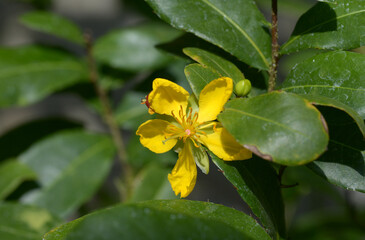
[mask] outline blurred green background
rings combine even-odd
[[[76,23],[83,31],[91,33],[96,40],[113,31],[148,23],[163,23],[143,0],[21,0],[0,0],[0,47],[17,47],[30,44],[39,44],[53,46],[66,50],[82,57],[85,53],[76,45],[48,35],[31,30],[19,22],[19,17],[32,10],[46,10],[60,15]],[[341,189],[326,182],[305,167],[291,167],[286,170],[283,182],[287,184],[300,183],[297,187],[282,190],[285,199],[287,220],[290,239],[365,239],[364,233],[360,230],[365,222],[365,194]],[[99,107],[91,87],[81,83],[59,92],[37,103],[28,106],[0,109],[0,161],[15,157],[36,141],[43,138],[50,133],[55,133],[60,130],[77,128],[81,126],[96,132],[106,132],[107,128],[98,114]],[[116,120],[123,125],[123,130],[128,146],[129,157],[136,168],[141,168],[144,164],[156,161],[168,167],[166,171],[155,168],[152,164],[148,173],[140,173],[153,179],[154,172],[161,171],[164,176],[172,167],[176,158],[173,153],[165,155],[154,155],[143,150],[134,134],[139,124],[148,118],[143,107],[139,105],[139,101],[151,88],[151,82],[156,77],[161,77],[176,81],[188,89],[183,70],[188,60],[167,54],[158,67],[130,70],[122,70],[118,68],[119,64],[126,66],[128,62],[114,63],[116,67],[102,66],[101,71],[109,72],[109,77],[102,82],[111,92],[112,103],[116,106]],[[221,204],[250,213],[249,209],[236,192],[234,188],[211,163],[210,175],[199,174],[197,184],[189,199],[207,201]],[[120,172],[120,165],[116,160],[107,179],[92,199],[82,206],[68,219],[70,220],[96,209],[102,208],[118,202],[119,198],[114,179]],[[288,39],[298,18],[314,4],[316,0],[279,0],[279,42],[283,43]],[[297,63],[317,53],[316,49],[302,52],[283,57],[280,61],[279,70],[279,79],[283,80],[290,69]],[[6,200],[17,200],[25,192],[36,187],[37,183],[25,180]],[[271,0],[256,0],[259,7],[269,21]],[[161,197],[172,196],[167,184],[161,191]],[[134,200],[143,200],[147,197],[137,195]],[[156,33],[159,37],[165,33]],[[166,28],[170,28],[166,23]]]

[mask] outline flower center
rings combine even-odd
[[[198,147],[196,141],[198,141],[197,128],[200,125],[197,121],[198,117],[198,113],[197,112],[193,114],[192,108],[189,108],[188,112],[185,115],[185,112],[182,106],[180,106],[179,114],[180,115],[176,116],[173,110],[171,113],[172,115],[178,124],[179,125],[170,124],[167,130],[166,139],[163,141],[165,142],[171,139],[177,138],[181,139],[185,142],[187,138],[191,139],[194,144],[194,145]]]
[[[177,117],[174,113],[174,111],[171,112],[171,114],[179,125],[171,124],[167,127],[165,135],[165,140],[162,142],[165,142],[171,139],[179,138],[181,141],[181,138],[185,144],[186,139],[190,139],[196,147],[200,147],[200,135],[208,135],[205,131],[211,128],[215,129],[216,123],[215,121],[199,123],[198,121],[198,113],[196,112],[193,114],[191,106],[186,115],[182,106],[180,106],[179,114]]]
[[[197,122],[198,117],[198,113],[196,112],[193,114],[191,106],[189,109],[186,115],[183,108],[180,104],[179,117],[178,119],[174,114],[172,114],[177,122],[182,126],[180,127],[184,130],[184,134],[185,133],[183,137],[184,138],[184,142],[188,137],[194,137],[194,136],[196,133],[196,129],[199,124]]]
[[[186,129],[185,132],[188,137],[191,133],[190,129]]]

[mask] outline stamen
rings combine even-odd
[[[172,109],[171,114],[178,123],[182,126],[183,126],[182,122],[176,117]]]
[[[185,132],[184,132],[177,134],[172,136],[172,137],[167,138],[161,142],[165,143],[169,140],[179,138],[180,139],[184,136]]]
[[[198,119],[198,114],[199,113],[195,112],[193,118],[193,123],[195,123]]]
[[[216,126],[218,124],[214,123],[213,127],[213,131],[216,132],[217,131]]]
[[[184,114],[182,105],[180,105],[179,115],[181,119],[185,116]]]
[[[198,130],[197,133],[201,133],[201,134],[206,136],[207,135],[206,132]]]
[[[192,141],[194,145],[194,146],[198,148],[198,147],[202,147],[201,146],[197,144],[194,138],[190,138]]]
[[[189,111],[187,115],[188,116],[187,121],[190,126],[192,123],[191,119],[192,121],[192,109],[190,106]]]
[[[213,125],[214,129],[216,127],[214,126],[218,123],[214,122],[212,122],[208,123],[202,122],[204,123],[200,123],[199,126],[202,126],[198,128],[200,129],[204,129],[209,127]]]

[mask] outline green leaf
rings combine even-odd
[[[276,240],[277,232],[282,237],[286,236],[285,229],[284,205],[281,193],[280,184],[275,171],[268,162],[265,161],[256,157],[253,159],[242,161],[234,161],[230,162],[221,160],[210,152],[212,160],[222,171],[224,175],[233,185],[243,200],[248,204],[252,211],[259,219],[270,235]]]
[[[64,52],[54,49],[36,46],[25,46],[27,47],[7,48],[0,48],[0,107],[7,107],[15,105],[25,105],[33,103],[40,100],[56,91],[67,87],[83,80],[87,74],[85,66],[72,56]]]
[[[218,117],[224,126],[237,140],[237,141],[256,154],[265,159],[285,165],[301,165],[312,161],[319,157],[326,149],[328,142],[328,135],[326,131],[322,116],[319,111],[306,100],[297,95],[283,92],[273,92],[246,99],[236,99],[227,103],[223,112]]]
[[[168,26],[159,24],[148,24],[114,31],[104,36],[96,41],[93,51],[96,59],[103,63],[107,64],[113,67],[136,72],[146,70],[151,70],[159,68],[167,64],[171,61],[171,57],[168,55],[155,48],[155,45],[170,41],[179,36],[180,32]]]
[[[183,54],[183,49],[188,48],[197,48],[210,53],[214,53],[219,58],[234,64],[237,67],[228,67],[231,68],[239,68],[240,72],[244,73],[245,78],[251,80],[253,86],[257,88],[266,90],[269,76],[266,71],[259,70],[248,65],[240,61],[236,58],[222,49],[190,33],[186,33],[181,36],[166,44],[158,45],[158,48],[185,59],[187,55]]]
[[[254,1],[246,0],[232,0],[228,1],[210,0],[188,0],[184,1],[172,0],[146,0],[156,12],[158,16],[175,27],[192,33],[222,48],[238,58],[242,61],[254,67],[266,70],[269,68],[271,52],[271,41],[269,33],[267,29],[268,24],[256,5]]]
[[[311,102],[312,104],[321,106],[325,106],[335,108],[340,110],[344,112],[349,115],[356,124],[364,137],[365,137],[365,125],[363,120],[359,114],[351,108],[348,106],[344,104],[333,99],[317,95],[300,95],[304,98]]]
[[[145,98],[145,94],[141,93],[133,92],[128,92],[123,98],[115,111],[115,118],[117,122],[122,128],[134,131],[136,131],[139,126],[140,125],[151,118],[150,114],[148,112],[148,108],[143,104],[141,104],[141,99]]]
[[[334,52],[323,53],[308,59],[297,65],[292,69],[281,87],[282,90],[301,94],[317,95],[335,99],[337,101],[347,105],[356,110],[361,117],[365,119],[365,109],[364,105],[365,99],[365,55],[349,52],[338,51]]]
[[[200,93],[205,86],[211,81],[220,77],[220,75],[216,72],[209,68],[208,68],[196,63],[186,66],[184,70],[186,78],[188,81],[193,92],[198,99],[200,95]]]
[[[14,159],[15,160],[10,160],[3,162],[0,163],[0,200],[5,198],[9,194],[17,188],[23,181],[28,180],[32,180],[36,178],[35,173],[25,165],[22,163]]]
[[[57,228],[45,235],[44,240],[85,239],[94,240],[141,239],[197,239],[202,240],[207,239],[211,240],[218,239],[252,239],[269,240],[270,238],[267,234],[255,220],[239,211],[216,204],[203,202],[199,202],[184,200],[155,200],[136,204],[120,205],[91,214],[84,217],[68,223]]]
[[[334,1],[319,2],[300,17],[290,38],[281,48],[281,53],[284,54],[308,48],[325,49],[353,49],[364,45],[365,25],[365,2],[362,0],[338,0]]]
[[[3,134],[0,138],[0,149],[5,149],[2,151],[0,151],[0,161],[12,158],[16,158],[20,154],[30,147],[33,143],[51,134],[61,130],[69,129],[82,128],[81,122],[73,122],[71,119],[52,118],[43,118],[32,121],[28,121],[24,124],[19,126],[14,126],[14,129],[7,129],[8,131]],[[4,118],[4,121],[11,121],[11,117],[9,113],[9,118]]]
[[[150,200],[165,199],[172,199],[177,198],[172,189],[169,182],[167,177],[171,170],[170,168],[163,167],[153,163],[141,170],[141,172],[136,176],[135,187],[132,197],[130,201],[134,202]]]
[[[217,78],[221,77],[221,75],[215,71],[210,68],[207,67],[200,64],[194,63],[195,64],[190,64],[186,66],[184,70],[186,78],[188,81],[191,88],[197,99],[199,99],[200,93],[207,84],[213,80],[217,79]],[[254,96],[266,93],[266,90],[263,90],[258,88],[252,87],[251,92],[248,96]],[[235,96],[232,92],[232,96],[234,97]]]
[[[362,153],[365,149],[365,142],[363,133],[352,117],[345,112],[331,107],[318,107],[327,121],[330,135],[330,140],[327,151],[317,160],[309,164],[308,167],[331,183],[344,188],[355,191],[365,192],[365,157]]]
[[[42,235],[49,231],[51,229],[61,224],[61,221],[54,217],[49,212],[44,209],[33,206],[19,205],[21,204],[1,202],[0,205],[0,239],[7,240],[37,240],[41,239]]]
[[[33,11],[35,12],[30,12],[21,16],[20,21],[25,25],[30,28],[35,30],[53,35],[67,40],[77,44],[83,45],[84,43],[83,35],[80,29],[72,22],[64,18],[49,12],[37,11]]]
[[[234,64],[227,60],[219,56],[204,50],[197,48],[184,48],[183,51],[185,54],[205,67],[209,68],[216,72],[221,76],[219,77],[229,77],[236,83],[245,78],[243,74]]]
[[[66,217],[94,194],[108,173],[112,163],[114,152],[113,144],[111,140],[108,136],[88,133],[81,131],[64,131],[51,136],[35,144],[27,151],[23,154],[19,156],[20,161],[27,165],[35,171],[38,177],[41,188],[29,195],[25,197],[24,201],[47,209],[54,214],[61,217]]]

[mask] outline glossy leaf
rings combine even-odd
[[[232,0],[228,1],[212,0],[188,0],[184,1],[172,0],[146,0],[156,12],[158,16],[175,27],[192,33],[222,48],[238,58],[242,61],[254,67],[267,70],[269,67],[271,52],[271,42],[269,33],[267,29],[268,24],[254,2],[247,0]]]
[[[81,30],[75,24],[68,20],[62,17],[49,12],[38,11],[34,11],[23,15],[20,19],[21,22],[28,27],[35,30],[53,35],[81,45],[85,44],[84,43],[84,39]]]
[[[35,171],[38,177],[41,188],[24,198],[24,202],[30,203],[47,209],[56,215],[62,217],[66,217],[73,211],[92,196],[98,188],[106,176],[112,164],[114,150],[112,141],[108,136],[88,133],[80,131],[59,132],[35,144],[27,151],[19,157],[20,161],[27,165]]]
[[[151,70],[162,67],[171,61],[171,57],[170,56],[155,48],[155,45],[170,41],[179,36],[180,32],[168,26],[159,24],[151,24],[147,25],[143,25],[114,31],[97,40],[94,47],[94,54],[96,59],[115,68],[131,71],[136,71]]]
[[[243,161],[234,161],[230,162],[222,160],[210,153],[212,160],[222,172],[227,179],[232,183],[243,200],[248,204],[252,211],[258,218],[269,234],[275,239],[279,236],[284,237],[286,236],[285,229],[284,205],[281,193],[280,184],[275,171],[268,162],[265,161],[256,157],[252,159]]]
[[[149,201],[136,204],[120,205],[97,212],[68,223],[57,228],[45,235],[44,240],[85,239],[94,240],[141,239],[198,239],[202,240],[225,239],[252,239],[269,240],[270,238],[267,234],[255,220],[239,211],[219,205],[211,203],[182,200]]]
[[[0,163],[0,199],[4,199],[9,194],[17,188],[23,181],[28,180],[32,180],[36,178],[35,173],[28,167],[22,163],[14,159],[3,162]]]
[[[185,54],[205,67],[212,69],[220,75],[220,77],[229,77],[236,83],[245,78],[243,74],[234,64],[227,60],[219,56],[204,50],[197,48],[184,48],[183,51]]]
[[[64,52],[49,48],[34,46],[25,46],[27,47],[7,48],[0,48],[0,107],[7,107],[15,105],[24,105],[33,103],[40,100],[56,91],[67,87],[83,80],[87,73],[85,66],[72,56]]]
[[[44,209],[33,206],[19,205],[21,204],[1,202],[0,205],[0,239],[7,240],[37,240],[41,239],[42,235],[44,234],[53,228],[61,224],[61,221],[54,217],[49,212]]]
[[[322,117],[318,110],[307,101],[297,95],[283,92],[274,92],[247,99],[236,99],[227,103],[223,112],[218,116],[218,120],[222,122],[223,126],[237,139],[237,141],[261,157],[274,162],[286,165],[301,165],[312,161],[319,157],[326,149],[328,142],[328,135],[326,131],[326,127]]]
[[[172,189],[169,182],[167,177],[171,170],[170,168],[163,167],[156,164],[151,164],[142,169],[136,178],[135,184],[135,188],[132,197],[130,201],[134,202],[150,200],[165,199],[173,199],[177,198]]]
[[[353,49],[364,45],[365,23],[365,2],[362,0],[331,0],[327,1],[319,2],[300,17],[290,38],[282,47],[280,52],[284,54],[308,48],[325,49]]]
[[[352,120],[347,120],[350,122],[354,121],[358,127],[361,132],[361,133],[365,138],[365,126],[364,121],[358,113],[348,106],[344,104],[333,99],[317,95],[300,95],[315,105],[324,106],[335,108],[342,111],[348,115],[348,117],[352,118]]]
[[[200,94],[200,93],[205,86],[211,81],[220,77],[220,75],[216,72],[211,69],[195,63],[196,64],[191,64],[185,67],[184,71],[186,78],[188,81],[192,90],[197,98],[199,98]]]
[[[295,93],[302,94],[318,95],[334,99],[349,106],[358,112],[361,117],[365,119],[365,55],[349,52],[337,51],[335,52],[323,53],[308,59],[297,65],[292,69],[281,87],[282,90]]]
[[[15,158],[30,147],[33,143],[49,135],[61,130],[81,128],[82,126],[80,122],[74,122],[70,119],[52,117],[50,118],[45,118],[37,119],[33,121],[28,121],[21,125],[16,126],[12,129],[7,128],[7,132],[0,136],[0,149],[6,149],[6,151],[0,151],[0,161],[12,158]],[[9,114],[9,120],[12,114]]]
[[[327,151],[317,160],[309,164],[308,167],[328,181],[336,185],[350,190],[364,192],[365,194],[365,157],[362,153],[365,149],[365,139],[357,124],[351,116],[344,112],[334,108],[326,107],[319,107],[319,109],[327,120],[330,134],[330,140]]]
[[[218,58],[234,64],[242,73],[247,79],[251,80],[253,86],[260,90],[262,89],[266,91],[269,74],[265,71],[259,70],[248,65],[244,63],[222,49],[190,33],[185,33],[185,34],[175,39],[171,42],[157,46],[160,48],[174,55],[178,56],[182,58],[186,58],[186,54],[183,54],[183,49],[189,49],[193,48],[202,51],[208,52],[217,56]],[[236,67],[229,67],[231,70]],[[237,73],[237,75],[235,76],[242,75]],[[233,71],[236,72],[236,70]]]

